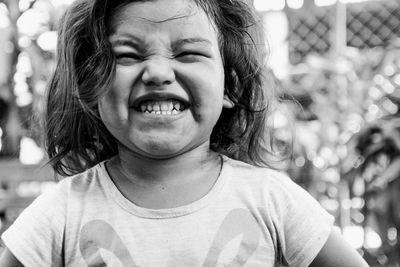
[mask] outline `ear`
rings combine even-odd
[[[229,109],[233,108],[235,105],[229,98],[226,94],[224,94],[223,101],[223,107]]]
[[[226,93],[225,94],[224,92],[223,103],[223,107],[227,109],[230,109],[234,107],[235,105],[235,103],[228,97]],[[235,88],[236,87],[238,86],[238,77],[236,72],[235,69],[232,69],[231,72],[231,77],[233,80]],[[226,92],[227,89],[225,87],[225,92]]]

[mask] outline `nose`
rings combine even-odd
[[[149,59],[145,62],[145,67],[144,71],[142,75],[142,80],[144,84],[154,86],[167,85],[172,83],[175,79],[175,74],[173,69],[171,65],[170,59],[166,58],[161,58],[157,58]]]

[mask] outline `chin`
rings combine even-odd
[[[147,158],[155,160],[167,160],[172,159],[184,153],[169,151],[165,151],[165,150],[163,151],[149,151],[146,153],[142,153],[141,155]]]
[[[155,159],[169,159],[177,156],[184,153],[184,148],[180,147],[175,144],[174,146],[156,143],[152,143],[144,146],[143,147],[139,153],[144,156]]]

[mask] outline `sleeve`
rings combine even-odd
[[[62,266],[62,248],[65,225],[66,197],[68,192],[62,187],[66,185],[62,180],[59,184],[45,192],[35,199],[31,205],[26,208],[9,228],[3,233],[1,237],[4,243],[17,259],[26,267],[37,266]]]
[[[327,241],[333,227],[334,219],[311,195],[285,175],[279,173],[273,181],[275,190],[274,190],[272,200],[273,219],[278,240],[279,249],[286,262],[289,266],[297,266],[295,267],[309,266]]]

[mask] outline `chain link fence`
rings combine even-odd
[[[348,46],[363,49],[377,47],[388,47],[393,39],[400,36],[400,1],[388,1],[370,2],[351,4],[347,4],[346,19],[346,23],[347,29],[346,34],[347,38],[346,42]],[[312,54],[324,55],[331,50],[334,36],[333,30],[335,21],[335,6],[323,7],[316,7],[316,6],[297,11],[287,10],[290,30],[289,38],[290,56],[290,63],[295,64],[302,62],[305,56]]]

